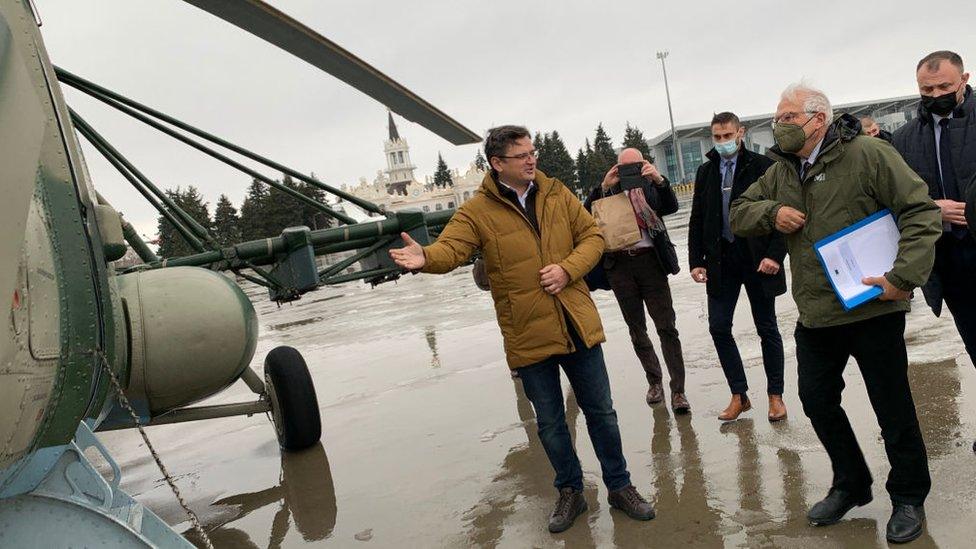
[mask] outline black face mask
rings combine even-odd
[[[921,96],[921,104],[930,113],[940,116],[948,116],[954,110],[957,105],[957,100],[956,95],[958,90],[937,96]]]

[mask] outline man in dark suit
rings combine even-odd
[[[969,188],[976,179],[976,95],[968,84],[969,73],[965,72],[962,58],[952,51],[936,51],[924,57],[917,65],[916,76],[921,98],[917,116],[895,132],[893,144],[908,164],[928,184],[930,197],[941,207],[944,233],[936,245],[935,264],[928,282],[922,288],[927,302],[937,316],[941,313],[943,299],[951,312],[960,336],[971,359],[976,363],[976,240],[967,229],[965,211]]]
[[[782,265],[786,252],[785,243],[780,233],[754,238],[736,237],[729,226],[729,205],[734,200],[763,174],[774,161],[746,149],[743,144],[745,130],[736,115],[728,111],[714,115],[711,125],[714,148],[707,153],[708,160],[697,170],[692,209],[689,225],[689,262],[692,278],[699,283],[705,283],[708,297],[709,330],[732,395],[729,406],[718,416],[721,421],[736,420],[741,413],[752,408],[747,394],[748,386],[741,357],[732,334],[733,317],[741,288],[745,286],[756,328],[760,337],[764,366],[766,371],[770,421],[780,421],[788,415],[783,400],[784,353],[775,313],[775,297],[786,292],[785,274]]]

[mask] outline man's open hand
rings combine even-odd
[[[408,234],[404,232],[401,237],[406,247],[396,249],[392,249],[388,252],[390,256],[398,266],[412,271],[422,269],[426,263],[426,258],[422,247],[411,238]]]
[[[568,273],[560,266],[556,264],[551,264],[539,271],[540,277],[540,282],[545,291],[551,295],[557,294],[566,287],[570,280]]]

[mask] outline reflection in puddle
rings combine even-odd
[[[204,524],[215,547],[259,547],[248,534],[230,525],[250,514],[267,506],[276,504],[280,505],[271,525],[267,547],[279,547],[287,534],[292,522],[305,542],[324,540],[330,537],[336,524],[337,505],[333,480],[327,456],[320,442],[311,448],[298,452],[282,452],[280,481],[278,485],[260,491],[229,496],[214,502],[213,506],[224,506],[236,508],[218,524]],[[201,544],[193,530],[183,533],[192,543]]]
[[[961,388],[958,369],[955,359],[931,363],[911,364],[908,370],[909,378],[920,426],[930,460],[947,455],[955,450],[955,440],[961,437],[961,422],[959,414],[959,399]]]

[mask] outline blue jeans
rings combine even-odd
[[[604,483],[610,492],[630,486],[630,477],[623,454],[616,413],[613,407],[609,381],[600,344],[587,349],[570,323],[570,332],[576,351],[570,354],[556,355],[535,364],[518,369],[523,388],[535,411],[539,437],[556,474],[554,485],[557,489],[571,487],[576,490],[583,490],[583,474],[566,422],[564,404],[559,372],[560,365],[571,385],[580,408],[585,417],[590,439],[601,465]]]

